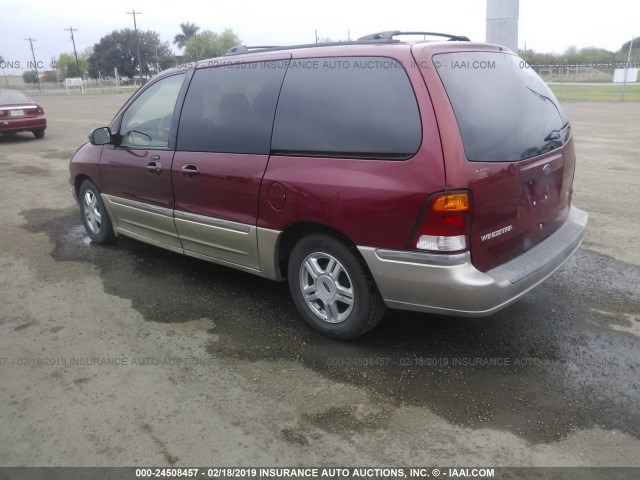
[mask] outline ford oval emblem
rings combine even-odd
[[[548,175],[551,173],[552,169],[551,164],[546,164],[545,166],[544,164],[543,170],[542,168],[543,174]]]

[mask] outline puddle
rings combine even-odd
[[[10,170],[16,173],[21,175],[36,176],[50,176],[52,175],[51,171],[45,168],[40,167],[31,165],[24,165],[20,166],[15,166]]]
[[[634,335],[640,337],[640,312],[635,313],[623,312],[619,313],[604,311],[593,307],[593,311],[609,319],[614,323],[610,325],[612,329],[623,332],[626,332]]]
[[[553,278],[504,311],[484,319],[466,319],[390,311],[378,328],[354,342],[337,342],[316,334],[299,321],[285,285],[180,255],[125,238],[105,247],[86,242],[76,208],[61,210],[30,210],[22,213],[31,232],[46,233],[54,245],[52,256],[57,261],[85,262],[97,266],[106,292],[131,301],[133,307],[149,322],[179,323],[206,318],[211,319],[209,354],[215,357],[250,362],[295,362],[337,382],[358,386],[390,404],[423,406],[459,427],[503,429],[534,442],[553,442],[577,430],[596,427],[620,430],[640,439],[640,353],[637,336],[610,329],[612,319],[601,312],[640,312],[640,269],[582,249]],[[303,420],[330,432],[335,413],[353,431],[378,428],[385,413],[363,414],[347,408],[343,411],[310,414]],[[305,445],[305,434],[294,430],[281,433],[290,442]]]
[[[44,153],[41,156],[46,159],[55,159],[70,160],[73,155],[75,151],[76,150],[64,150],[60,151],[57,150]]]
[[[141,313],[146,320],[167,323],[178,323],[208,318],[216,322],[220,318],[228,318],[232,321],[240,316],[254,318],[258,325],[263,309],[263,301],[273,298],[286,304],[276,312],[282,313],[288,309],[288,291],[285,284],[274,282],[171,252],[123,237],[113,244],[99,245],[92,243],[84,232],[77,207],[67,209],[57,210],[40,209],[27,211],[22,213],[28,224],[26,228],[30,231],[47,233],[55,246],[51,256],[57,261],[71,261],[88,262],[100,268],[100,275],[107,293],[131,300],[133,307]],[[246,293],[252,297],[252,301],[246,302]]]

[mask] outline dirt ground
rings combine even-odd
[[[562,106],[571,122],[576,141],[577,163],[574,185],[574,203],[590,214],[590,224],[583,246],[590,249],[636,265],[640,265],[640,250],[638,243],[640,234],[640,186],[640,103],[593,103],[589,104],[569,103]]]
[[[565,110],[572,122],[578,157],[574,203],[591,214],[589,229],[582,249],[550,280],[506,310],[488,318],[473,320],[390,311],[379,328],[353,343],[336,342],[316,335],[298,320],[285,285],[191,259],[124,238],[107,247],[92,245],[83,233],[78,212],[67,187],[68,160],[92,128],[106,124],[125,100],[125,95],[38,97],[48,114],[50,128],[42,141],[26,133],[0,142],[0,466],[267,465],[640,466],[640,247],[639,104],[567,104]]]

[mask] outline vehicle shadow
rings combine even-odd
[[[20,132],[20,133],[4,135],[4,134],[0,135],[0,144],[11,144],[22,143],[32,141],[37,141],[34,135],[30,132]]]

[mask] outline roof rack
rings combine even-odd
[[[234,46],[229,49],[224,55],[232,55],[248,53],[254,50],[260,50],[269,49],[282,48],[279,46]]]
[[[389,42],[394,41],[394,37],[404,35],[413,35],[434,36],[447,38],[451,41],[471,41],[468,37],[464,36],[433,32],[404,32],[395,30],[397,31],[385,31],[372,34],[361,37],[357,40],[362,41],[367,41],[376,40]]]
[[[399,42],[393,37],[407,35],[417,35],[443,37],[451,41],[470,41],[469,37],[450,34],[431,32],[405,32],[397,31],[387,31],[376,33],[361,37],[354,41],[344,41],[321,43],[305,44],[286,46],[235,46],[229,49],[224,56],[240,55],[258,51],[265,51],[274,50],[310,48],[316,47],[346,45],[360,45],[364,43],[395,42]]]
[[[225,56],[238,55],[259,51],[271,51],[288,50],[320,47],[344,45],[361,45],[364,43],[377,43],[377,41],[373,42],[361,41],[337,41],[335,42],[324,42],[307,44],[303,44],[284,46],[238,46],[230,48],[225,54]]]

